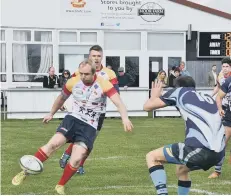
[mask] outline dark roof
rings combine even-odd
[[[183,5],[195,9],[214,15],[225,18],[231,20],[231,14],[212,8],[202,5],[189,1],[185,0],[169,0],[169,1]]]

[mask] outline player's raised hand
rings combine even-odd
[[[162,88],[162,82],[158,81],[157,79],[155,82],[152,82],[151,97],[160,97],[162,93],[163,89]]]
[[[124,119],[126,120],[123,120],[124,130],[126,132],[132,132],[133,126],[132,122],[128,119]]]
[[[51,120],[53,119],[53,115],[52,114],[48,114],[50,115],[45,116],[43,120],[43,123],[47,123]]]

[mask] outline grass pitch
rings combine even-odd
[[[179,118],[158,118],[154,119],[148,118],[133,118],[132,121],[135,127],[133,133],[125,133],[119,119],[106,119],[102,130],[95,143],[93,151],[85,165],[85,169],[86,173],[82,176],[78,175],[73,176],[66,186],[66,194],[83,195],[101,195],[105,194],[110,195],[115,195],[119,194],[128,195],[155,195],[156,192],[149,175],[145,160],[146,153],[153,149],[160,147],[164,145],[182,141],[184,140],[184,122]],[[22,185],[14,187],[11,183],[12,178],[20,171],[18,161],[21,156],[27,154],[34,154],[40,146],[44,145],[53,134],[60,122],[59,120],[53,120],[47,125],[42,124],[41,120],[8,120],[2,121],[1,164],[1,188],[2,194],[11,195],[15,195],[19,194],[26,195],[31,194],[52,195],[56,194],[54,188],[61,176],[63,171],[59,167],[58,161],[66,146],[58,150],[44,165],[44,172],[40,175],[28,177]],[[212,169],[206,172],[202,171],[191,172],[192,185],[191,194],[203,194],[231,194],[231,165],[228,164],[228,155],[223,168],[223,174],[219,179],[211,180],[206,177],[214,170]],[[175,165],[165,165],[168,179],[168,186],[169,194],[177,194],[177,180],[175,176]],[[231,147],[230,143],[227,150],[227,156]]]

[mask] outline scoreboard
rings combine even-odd
[[[209,58],[214,57],[212,58],[217,58],[221,57],[222,58],[226,56],[231,56],[231,32],[198,32],[198,47],[197,56],[201,58]]]

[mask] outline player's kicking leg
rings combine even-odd
[[[39,149],[35,154],[34,156],[38,158],[41,162],[45,162],[51,154],[66,143],[66,138],[61,134],[55,134],[50,140],[47,144],[40,148]],[[17,186],[18,185],[22,184],[22,183],[26,178],[29,175],[24,171],[20,171],[12,180],[12,184]]]

